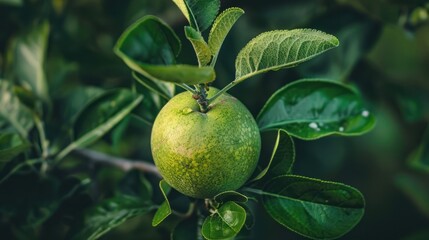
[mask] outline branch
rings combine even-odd
[[[158,170],[156,166],[150,163],[144,162],[140,160],[133,160],[117,157],[112,156],[99,152],[93,150],[85,149],[77,149],[72,152],[77,155],[85,158],[93,162],[103,164],[109,165],[120,169],[126,172],[133,170],[137,170],[148,173],[152,174],[162,179],[162,177]]]

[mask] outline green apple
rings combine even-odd
[[[151,148],[155,164],[166,182],[183,194],[196,198],[210,198],[224,191],[235,190],[242,186],[252,174],[258,162],[261,145],[260,131],[252,115],[242,103],[231,95],[223,94],[217,98],[210,104],[208,112],[202,113],[197,102],[189,91],[174,96],[162,109],[154,122],[151,138]],[[214,88],[209,88],[208,97],[213,96],[218,90]]]

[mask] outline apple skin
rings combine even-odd
[[[172,98],[162,109],[154,122],[151,138],[151,148],[154,161],[165,181],[176,190],[188,196],[196,198],[211,198],[222,192],[240,188],[249,178],[256,168],[261,148],[261,139],[258,127],[253,117],[246,107],[239,100],[228,94],[223,94],[214,100],[207,113],[202,113],[197,102],[190,92],[183,92]],[[209,98],[220,90],[211,87],[208,92]]]

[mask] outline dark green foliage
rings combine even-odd
[[[0,163],[0,230],[2,239],[188,239],[333,239],[341,237],[347,239],[427,239],[429,219],[429,121],[429,67],[429,5],[423,0],[405,1],[341,0],[329,1],[295,0],[290,1],[146,0],[107,1],[21,0],[0,0]],[[162,181],[151,163],[149,136],[154,119],[166,102],[184,89],[197,93],[209,85],[228,91],[242,101],[257,118],[264,142],[257,170],[245,185],[237,190],[220,193],[212,199],[196,200],[180,194]],[[358,187],[362,192],[345,184],[306,177],[302,175],[344,182]],[[368,135],[351,139],[342,137],[360,135],[374,129]],[[108,155],[92,155],[85,147]]]

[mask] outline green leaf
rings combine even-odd
[[[293,30],[279,30],[263,33],[251,40],[239,53],[236,59],[236,82],[240,82],[255,75],[272,70],[278,70],[284,68],[293,67],[339,45],[338,39],[331,35],[312,29],[295,29]]]
[[[0,169],[2,168],[3,164],[4,164],[8,161],[26,150],[31,146],[26,142],[17,134],[11,133],[0,134]]]
[[[145,124],[151,126],[159,112],[166,103],[167,101],[159,95],[152,92],[148,89],[139,84],[135,85],[136,92],[143,95],[144,97],[141,104],[134,110],[132,114],[133,120],[135,120]]]
[[[257,121],[261,131],[283,129],[292,136],[306,140],[310,140],[334,134],[347,136],[360,135],[372,129],[375,123],[375,118],[365,107],[361,98],[354,90],[342,84],[330,81],[329,80],[299,80],[287,85],[275,92],[267,102],[257,117]]]
[[[220,193],[215,196],[214,199],[217,203],[224,203],[229,201],[240,202],[244,203],[248,201],[248,200],[247,196],[235,191],[226,191],[221,193]]]
[[[27,138],[28,132],[32,129],[34,125],[32,112],[20,102],[18,98],[14,95],[10,84],[4,80],[0,80],[0,119],[5,119],[23,138]]]
[[[282,130],[278,130],[277,138],[274,147],[271,158],[266,168],[265,168],[251,181],[262,179],[265,175],[270,179],[281,175],[290,174],[295,160],[295,148],[294,143],[292,139],[286,131]]]
[[[138,198],[126,195],[118,195],[118,196],[105,200],[99,204],[86,210],[84,213],[83,218],[79,223],[74,226],[70,232],[71,236],[70,239],[77,240],[83,239],[94,240],[99,238],[104,234],[128,220],[134,217],[146,214],[154,208],[143,201],[143,202]]]
[[[218,209],[210,216],[206,218],[203,224],[202,229],[202,235],[208,240],[232,238],[238,234],[243,226],[246,220],[246,212],[244,208],[234,202],[227,202]]]
[[[429,184],[427,184],[427,177],[425,180],[424,178],[420,179],[414,176],[407,174],[403,173],[398,175],[395,179],[395,183],[407,196],[425,216],[429,217]]]
[[[20,84],[25,88],[32,91],[36,96],[45,101],[49,99],[48,92],[48,87],[44,70],[44,64],[47,47],[50,28],[48,22],[41,23],[41,25],[34,27],[28,32],[18,37],[12,49],[14,50],[13,59],[14,73]]]
[[[114,118],[116,118],[119,113],[123,113],[119,116],[122,118],[115,120],[118,122],[123,119],[126,115],[128,113],[142,100],[143,96],[137,96],[127,89],[120,89],[116,90],[112,90],[105,93],[96,98],[81,111],[74,124],[74,133],[76,138],[80,138],[105,123],[112,120]],[[124,114],[124,110],[127,110]]]
[[[118,90],[114,90],[106,92],[97,98],[82,111],[76,120],[74,126],[74,131],[76,139],[75,141],[71,143],[57,155],[56,160],[58,161],[63,158],[74,149],[87,146],[95,142],[110,130],[130,113],[142,100],[143,96],[137,96],[128,90],[122,89]]]
[[[171,99],[174,95],[175,91],[175,85],[171,83],[160,82],[158,81],[153,81],[150,79],[134,71],[132,73],[133,78],[140,84],[148,89],[152,92],[157,94],[167,100]]]
[[[159,65],[157,64],[165,65],[174,64],[176,61],[176,57],[180,54],[181,45],[180,40],[171,28],[164,22],[160,19],[154,16],[145,16],[134,23],[125,30],[118,40],[115,46],[115,52],[121,57],[124,55],[131,59],[145,63]]]
[[[171,28],[159,19],[153,16],[147,16],[142,18],[125,30],[116,44],[114,50],[117,55],[133,70],[143,75],[153,81],[163,81],[177,83],[183,83],[192,84],[205,83],[213,81],[215,77],[214,69],[210,67],[204,67],[200,68],[195,66],[187,65],[175,65],[175,59],[180,51],[180,41]]]
[[[211,24],[215,18],[218,13],[220,6],[220,0],[172,0],[179,8],[187,19],[191,26],[200,32],[206,30]]]
[[[65,94],[64,99],[60,103],[62,108],[60,113],[65,123],[71,125],[75,122],[77,118],[80,114],[85,108],[89,104],[102,94],[103,94],[104,90],[100,88],[91,86],[80,86],[68,92],[70,93]]]
[[[222,45],[227,35],[235,23],[244,13],[242,9],[235,7],[224,10],[217,18],[216,18],[210,31],[208,41],[208,45],[214,58],[213,62],[216,61],[218,55]]]
[[[168,66],[154,65],[139,65],[144,67],[144,72],[142,71],[138,72],[155,81],[163,81],[176,83],[180,84],[182,83],[192,85],[211,82],[215,79],[215,73],[213,67],[199,67],[188,65],[172,65]]]
[[[185,34],[187,38],[192,44],[197,56],[199,66],[204,66],[210,63],[211,57],[211,52],[209,47],[202,36],[200,32],[196,31],[193,27],[185,26]]]
[[[122,179],[121,180],[119,184],[118,189],[119,194],[124,194],[137,197],[138,198],[142,201],[146,201],[149,205],[152,201],[153,191],[151,183],[145,178],[144,174],[140,171],[135,170],[130,172]]]
[[[293,231],[307,237],[317,239],[333,239],[338,238],[350,231],[360,220],[363,216],[365,203],[362,194],[356,189],[346,185],[338,183],[324,181],[300,176],[287,175],[275,178],[266,185],[263,191],[261,191],[263,206],[271,217],[279,223]]]
[[[171,234],[171,240],[198,240],[198,234],[200,234],[198,230],[198,218],[195,216],[190,217],[192,218],[188,218],[176,225],[173,230]]]
[[[410,157],[409,161],[411,166],[429,173],[429,127],[428,127],[424,134],[423,138],[420,144],[417,148],[418,149],[414,150]]]
[[[163,195],[165,200],[157,210],[152,220],[152,226],[157,226],[169,216],[172,212],[167,196],[171,188],[165,180],[161,180],[159,183],[159,186],[161,191]]]

